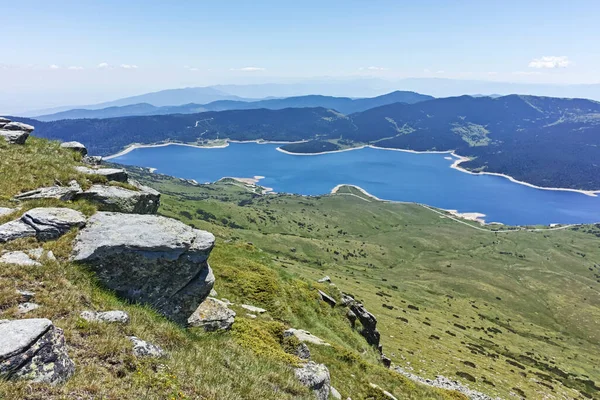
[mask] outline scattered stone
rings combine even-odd
[[[257,317],[256,315],[247,313],[246,316],[252,319],[256,319]]]
[[[17,315],[23,315],[32,311],[36,309],[40,308],[40,305],[32,302],[24,302],[26,303],[19,304],[18,307],[17,311]]]
[[[48,251],[46,254],[46,256],[47,260],[54,261],[56,261],[57,260],[53,252],[52,251]]]
[[[322,364],[317,364],[311,361],[295,369],[295,375],[301,384],[307,387],[314,392],[317,400],[328,400],[330,392],[330,375],[326,366]]]
[[[20,302],[28,302],[35,296],[35,292],[24,290],[17,290],[16,292],[21,298],[20,297]]]
[[[250,305],[242,304],[241,307],[253,313],[256,313],[261,314],[266,312],[267,310],[257,307]]]
[[[112,181],[116,181],[124,183],[128,181],[128,176],[127,172],[123,169],[109,168],[92,168],[81,166],[75,167],[78,172],[88,175],[93,175],[104,176],[107,180]]]
[[[383,354],[381,354],[381,359],[382,363],[386,368],[390,368],[392,362],[390,358],[389,358]]]
[[[65,382],[74,372],[75,366],[68,356],[63,331],[55,327],[49,319],[22,319],[20,320],[0,320],[0,377],[11,380],[22,379],[40,383],[56,384]]]
[[[44,187],[18,194],[14,198],[18,200],[52,199],[57,199],[63,201],[70,201],[78,194],[82,193],[82,189],[76,181],[71,181],[68,187],[56,186]]]
[[[329,276],[326,276],[322,278],[317,281],[319,283],[324,283],[326,282],[331,283],[331,280]]]
[[[340,400],[342,399],[342,397],[340,393],[333,387],[331,385],[330,390],[330,395],[333,399]]]
[[[78,198],[82,198],[98,204],[100,210],[126,213],[145,214],[155,214],[159,208],[160,202],[160,193],[155,190],[148,187],[142,187],[142,190],[136,191],[115,186],[93,185],[92,187],[79,195]]]
[[[301,342],[296,348],[294,351],[294,354],[301,359],[305,360],[309,360],[310,358],[310,350],[306,344]]]
[[[355,303],[355,299],[350,295],[345,293],[342,293],[341,298],[341,305],[345,307],[348,307],[354,304]]]
[[[305,342],[313,344],[318,345],[330,346],[330,344],[324,341],[318,337],[305,330],[291,328],[284,331],[284,337],[294,336],[301,342]]]
[[[22,251],[14,251],[5,253],[0,256],[0,263],[17,265],[22,266],[41,266],[42,264],[30,258],[29,255]]]
[[[8,130],[0,129],[0,137],[3,137],[5,141],[11,144],[15,144],[24,145],[30,133],[26,131],[20,131]]]
[[[92,322],[120,323],[125,324],[129,322],[130,318],[127,312],[118,310],[111,311],[100,312],[88,311],[83,311],[80,315],[80,317],[87,321]]]
[[[188,319],[187,321],[189,326],[196,327],[203,327],[206,331],[229,330],[233,324],[235,320],[236,313],[228,308],[226,303],[211,297],[209,297],[200,304],[200,305]]]
[[[360,303],[356,303],[351,306],[350,310],[356,315],[360,322],[362,326],[361,334],[367,341],[371,345],[375,346],[379,346],[380,338],[380,332],[376,329],[377,321],[374,315],[367,311],[364,306]]]
[[[35,248],[37,249],[26,250],[26,253],[32,258],[38,260],[43,257],[44,249],[42,248]]]
[[[209,296],[212,297],[217,297],[218,295],[218,294],[214,288],[212,289],[211,290]]]
[[[81,212],[67,208],[35,208],[28,211],[22,216],[21,220],[36,231],[36,236],[41,240],[46,240],[55,239],[68,232],[71,228],[84,226],[86,222],[86,218]]]
[[[102,164],[103,158],[100,156],[87,156],[87,155],[82,158],[81,162],[88,165],[93,166],[97,166]]]
[[[63,148],[69,149],[79,153],[83,156],[86,156],[88,152],[86,147],[81,143],[76,141],[69,141],[71,142],[67,142],[61,143],[60,147]]]
[[[3,207],[0,207],[0,217],[11,214],[12,213],[16,211],[15,209]]]
[[[10,222],[0,225],[0,243],[2,243],[14,240],[21,238],[30,237],[36,236],[36,230],[27,224],[19,220],[15,220]]]
[[[96,273],[101,283],[121,297],[135,302],[149,304],[162,314],[181,324],[185,324],[188,318],[208,295],[214,284],[214,276],[208,264],[207,259],[214,245],[215,238],[211,233],[194,229],[176,220],[160,216],[98,212],[90,218],[86,227],[80,231],[74,243],[72,260],[85,264]]]
[[[31,133],[35,128],[32,126],[24,123],[16,122],[9,122],[2,127],[3,130],[12,131],[24,131],[28,133]]]
[[[332,307],[336,307],[334,306],[338,303],[333,298],[322,291],[320,290],[318,290],[318,292],[322,300],[329,304]]]
[[[391,400],[399,400],[396,398],[390,393],[386,391],[377,385],[372,383],[369,383],[370,387],[380,392],[381,392],[382,395]]]
[[[159,346],[145,341],[138,338],[134,336],[127,337],[132,341],[133,345],[133,353],[135,357],[142,358],[146,358],[150,357],[154,358],[158,358],[166,356],[165,351]]]

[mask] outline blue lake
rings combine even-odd
[[[471,175],[449,167],[456,160],[447,154],[418,154],[369,148],[336,153],[308,156],[286,154],[276,150],[278,144],[232,143],[227,147],[204,149],[185,146],[170,146],[136,149],[110,161],[127,165],[156,168],[156,172],[187,179],[193,179],[201,183],[212,182],[224,177],[250,178],[254,176],[265,176],[258,184],[280,192],[293,193],[305,195],[317,195],[329,193],[337,184],[350,184],[358,186],[381,199],[422,203],[445,209],[453,209],[462,212],[478,212],[484,214],[486,222],[499,222],[511,225],[589,223],[600,222],[600,197],[594,197],[575,192],[543,190],[512,182],[503,177],[488,175]]]

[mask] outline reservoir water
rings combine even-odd
[[[265,176],[258,184],[280,192],[313,195],[328,194],[337,184],[352,184],[360,187],[376,197],[388,200],[424,203],[439,208],[482,213],[486,222],[499,222],[511,225],[593,223],[600,222],[600,196],[594,197],[575,192],[538,189],[513,182],[501,176],[468,174],[449,167],[456,159],[448,154],[426,153],[422,154],[366,148],[349,151],[316,155],[289,155],[276,150],[279,144],[231,143],[225,148],[199,148],[175,145],[159,147],[139,148],[111,160],[122,164],[156,168],[156,172],[187,179],[194,179],[200,183],[213,182],[223,177],[250,178],[254,176]]]

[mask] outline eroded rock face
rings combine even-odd
[[[26,131],[22,131],[8,130],[0,129],[0,135],[4,140],[10,144],[19,144],[21,145],[25,143],[30,133]]]
[[[160,205],[160,193],[153,189],[140,185],[139,191],[131,190],[115,186],[94,185],[77,197],[84,198],[97,204],[100,210],[126,213],[145,214],[152,214],[156,213]]]
[[[89,175],[97,175],[106,177],[109,181],[128,182],[128,176],[127,172],[123,169],[109,168],[90,168],[82,166],[77,166],[76,170],[84,174]]]
[[[36,236],[41,240],[49,240],[57,238],[68,232],[71,228],[84,226],[86,222],[86,218],[81,212],[67,208],[35,208],[28,211],[22,216],[21,221],[28,225],[36,231]]]
[[[317,400],[327,400],[329,397],[331,384],[330,383],[330,375],[326,366],[322,364],[317,364],[311,361],[298,368],[295,369],[295,375],[302,385],[306,386],[314,392]]]
[[[67,142],[61,143],[60,147],[63,148],[69,149],[79,153],[83,156],[86,156],[88,152],[87,148],[81,143],[76,141],[70,141],[72,142]]]
[[[159,312],[178,323],[185,324],[188,318],[208,295],[214,284],[214,276],[208,264],[207,259],[214,245],[215,238],[211,233],[194,229],[176,220],[154,215],[127,214],[106,212],[98,212],[88,220],[86,227],[80,231],[75,241],[72,259],[84,264],[97,273],[99,280],[107,287],[123,297],[132,301],[151,305]]]
[[[18,200],[52,199],[57,199],[63,201],[70,201],[78,194],[82,193],[82,189],[76,181],[72,181],[68,186],[58,186],[44,187],[19,194],[13,197]]]
[[[0,320],[0,376],[5,379],[24,379],[42,383],[56,384],[64,382],[73,374],[75,367],[68,355],[62,330],[54,326],[49,319],[24,319],[20,320]]]
[[[2,243],[14,240],[21,238],[32,237],[36,236],[36,231],[32,227],[25,223],[20,220],[14,220],[16,221],[11,221],[0,226],[0,243]]]
[[[328,295],[324,292],[320,290],[318,290],[318,292],[322,300],[327,303],[332,307],[336,307],[335,306],[337,303],[335,299]]]
[[[380,338],[380,332],[376,329],[377,321],[374,315],[367,311],[364,306],[360,303],[355,303],[349,308],[356,316],[360,322],[363,328],[360,333],[366,339],[368,343],[374,346],[379,346]]]
[[[24,123],[16,122],[9,122],[2,127],[3,130],[12,131],[24,131],[29,133],[33,131],[34,127],[30,125]]]
[[[235,320],[236,313],[228,308],[226,303],[217,299],[208,296],[200,305],[188,319],[187,321],[189,326],[196,327],[203,327],[206,331],[229,330],[233,324]]]

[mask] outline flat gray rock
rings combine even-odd
[[[330,376],[329,371],[325,365],[321,364],[317,364],[311,361],[294,370],[296,377],[301,384],[312,390],[315,395],[317,400],[328,400],[329,398],[331,384],[330,383]]]
[[[82,163],[87,164],[93,166],[97,166],[101,164],[103,159],[101,156],[87,156],[87,155],[82,158]]]
[[[78,194],[82,193],[82,189],[76,181],[72,181],[69,186],[58,186],[44,187],[18,194],[14,198],[18,200],[52,199],[57,199],[63,201],[70,201]]]
[[[89,311],[85,311],[80,314],[81,318],[91,322],[121,323],[125,324],[129,322],[130,319],[128,314],[124,311],[116,310],[111,311],[99,312]]]
[[[31,259],[29,255],[22,251],[14,251],[12,252],[5,253],[0,256],[0,263],[17,265],[24,266],[41,266],[40,262]]]
[[[19,131],[0,129],[0,135],[4,140],[10,144],[21,144],[19,145],[25,144],[30,132],[25,131]],[[6,127],[7,125],[3,126]]]
[[[305,330],[291,328],[284,331],[284,337],[292,336],[292,335],[296,337],[300,342],[305,342],[313,344],[318,345],[330,346],[331,345],[318,337]]]
[[[12,213],[16,211],[15,209],[3,207],[0,207],[0,217],[11,214]]]
[[[109,168],[92,168],[81,166],[77,166],[76,170],[84,174],[89,175],[97,175],[106,177],[110,181],[128,182],[128,176],[127,172],[123,169]]]
[[[36,303],[30,302],[26,302],[18,305],[17,314],[19,315],[23,315],[29,313],[29,312],[34,310],[40,308],[40,305]]]
[[[242,304],[241,307],[253,313],[256,313],[261,314],[266,312],[268,310],[266,310],[262,308],[250,305]]]
[[[331,280],[329,276],[324,276],[324,277],[316,281],[319,283],[324,283],[326,282],[331,283]]]
[[[100,210],[105,211],[111,211],[124,213],[147,214],[155,214],[160,206],[160,193],[150,188],[142,186],[139,191],[131,190],[116,186],[94,185],[92,187],[79,195],[78,198],[82,198],[97,204]]]
[[[27,224],[19,220],[14,220],[16,221],[11,221],[0,226],[0,243],[2,243],[14,240],[21,238],[30,237],[36,236],[36,230]]]
[[[236,313],[228,308],[226,303],[217,299],[208,296],[200,305],[188,319],[187,321],[189,326],[196,327],[201,327],[208,331],[225,330],[229,330],[233,324],[235,320]]]
[[[20,297],[20,301],[23,302],[28,302],[35,296],[35,292],[24,290],[17,290],[16,292]]]
[[[74,373],[74,364],[68,356],[63,333],[61,329],[55,327],[49,319],[23,319],[19,320],[0,320],[0,377],[11,380],[18,379],[23,379],[41,383],[56,384],[64,382]]]
[[[2,127],[7,124],[11,122],[12,121],[8,119],[3,117],[0,117],[0,127]]]
[[[329,304],[331,307],[335,307],[335,306],[337,303],[335,299],[328,295],[324,292],[320,290],[318,290],[318,292],[322,300]]]
[[[86,218],[81,212],[67,208],[35,208],[28,211],[22,216],[21,220],[36,231],[36,236],[41,240],[48,240],[57,238],[68,232],[71,228],[84,226],[86,222]]]
[[[164,357],[166,354],[164,350],[159,346],[153,344],[140,339],[134,336],[127,337],[132,341],[133,345],[133,353],[136,357],[141,358],[145,358],[149,357],[156,358]]]
[[[69,141],[71,142],[67,142],[61,143],[60,147],[63,148],[69,149],[79,153],[83,156],[87,155],[88,152],[86,147],[82,143],[75,141]]]
[[[32,126],[24,123],[16,122],[10,122],[3,126],[3,130],[12,131],[24,131],[29,133],[36,129]]]
[[[185,324],[188,318],[208,295],[214,284],[214,276],[207,262],[208,257],[214,245],[215,238],[211,233],[194,229],[176,220],[154,215],[127,214],[107,212],[98,212],[88,220],[86,227],[79,232],[74,244],[72,259],[88,266],[97,276],[103,284],[121,296],[132,301],[151,305],[159,312],[181,324]]]

